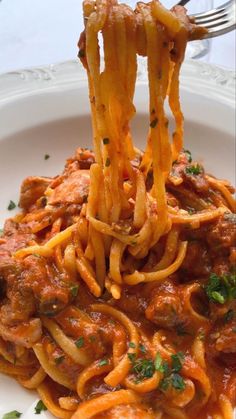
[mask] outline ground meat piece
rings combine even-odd
[[[11,342],[16,343],[25,347],[28,348],[32,347],[33,344],[39,340],[42,334],[42,330],[41,323],[40,319],[33,319],[28,322],[25,322],[15,326],[9,327],[3,326],[0,322],[0,334],[3,339]]]
[[[39,311],[44,314],[50,316],[54,315],[65,307],[69,300],[70,296],[70,289],[65,285],[64,278],[57,271],[50,259],[46,259],[42,257],[32,255],[24,258],[23,264],[22,281],[25,287],[31,289],[35,297],[39,303]]]
[[[226,353],[236,353],[236,335],[235,331],[236,325],[236,321],[233,327],[232,325],[228,326],[228,325],[222,328],[216,335],[215,347],[217,351],[223,352]]]
[[[93,152],[87,149],[79,148],[76,151],[76,158],[79,163],[79,165],[80,169],[85,170],[86,170],[90,169],[91,163],[92,165],[95,161],[95,157]]]
[[[229,273],[230,267],[229,261],[227,257],[226,257],[219,256],[215,258],[213,265],[213,272],[217,274],[218,276],[222,276]]]
[[[188,243],[187,253],[185,258],[181,266],[181,271],[192,277],[196,277],[208,275],[211,270],[211,263],[208,250],[207,249],[203,242],[197,241],[193,241]]]
[[[188,321],[188,313],[184,313],[182,303],[183,300],[182,295],[182,288],[176,286],[168,281],[166,281],[152,290],[151,294],[151,298],[146,310],[145,313],[146,318],[156,324],[160,327],[167,328],[171,328],[181,324],[187,325]]]
[[[87,200],[89,185],[90,178],[89,171],[85,170],[79,170],[70,174],[68,178],[64,179],[62,183],[57,186],[53,191],[52,195],[48,198],[48,204],[52,205],[56,205],[60,204],[64,205],[77,204],[81,204]]]
[[[203,168],[201,168],[201,172],[198,174],[189,174],[185,169],[184,176],[184,182],[191,186],[194,190],[201,193],[208,192],[209,188],[209,184],[205,176]]]
[[[181,301],[179,297],[175,295],[164,295],[161,292],[160,295],[157,295],[152,299],[145,312],[146,318],[161,327],[168,328],[173,327],[184,320],[180,320],[182,313]]]
[[[224,248],[228,248],[234,246],[236,246],[236,219],[232,217],[233,218],[225,218],[224,216],[220,217],[216,224],[210,229],[206,237],[208,243],[210,247],[214,249],[218,249],[222,247]]]
[[[42,196],[43,196],[45,191],[51,182],[52,180],[51,178],[43,177],[27,177],[23,182],[21,186],[20,197],[19,206],[25,210],[27,210]]]
[[[5,278],[9,274],[16,273],[20,271],[20,266],[19,262],[12,258],[12,256],[17,249],[23,248],[27,246],[28,242],[34,238],[34,235],[30,234],[24,234],[15,229],[13,230],[11,223],[8,223],[7,229],[4,229],[4,236],[0,245],[0,277]],[[10,226],[12,227],[10,230]]]
[[[143,313],[147,306],[147,304],[146,300],[143,295],[142,290],[143,289],[142,285],[139,285],[135,287],[123,288],[122,291],[121,297],[120,299],[116,301],[116,305],[119,309],[124,311],[133,315],[138,315]]]

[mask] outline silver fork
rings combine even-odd
[[[218,36],[224,34],[233,30],[236,28],[236,19],[235,0],[231,0],[214,9],[204,12],[189,16],[194,19],[194,23],[207,29],[208,31],[204,36],[204,38],[210,38]],[[178,4],[183,6],[189,2],[189,0],[181,0]]]

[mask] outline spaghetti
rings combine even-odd
[[[135,10],[114,0],[84,0],[83,5],[86,25],[79,42],[79,56],[88,74],[93,132],[94,153],[86,149],[78,149],[74,157],[69,159],[62,174],[54,178],[27,178],[22,185],[20,201],[22,213],[6,221],[0,244],[0,371],[14,377],[27,389],[36,389],[45,406],[58,418],[84,419],[89,418],[213,418],[231,419],[235,403],[236,301],[236,282],[234,269],[236,257],[235,203],[231,184],[204,173],[203,167],[193,161],[190,152],[183,149],[183,119],[179,98],[179,74],[188,40],[199,38],[205,30],[195,26],[186,15],[185,9],[179,6],[167,11],[157,0],[146,3],[139,2]],[[135,111],[133,100],[136,79],[138,54],[146,57],[149,85],[149,126],[146,148],[143,153],[134,147],[129,125]],[[175,121],[175,129],[171,136],[165,111],[167,100]],[[100,57],[99,32],[103,38],[104,64]]]

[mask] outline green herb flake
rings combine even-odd
[[[105,164],[106,167],[109,167],[111,162],[110,163],[110,158],[107,158]]]
[[[91,335],[90,337],[89,335],[89,340],[92,344],[93,343],[96,341],[96,336],[95,335]]]
[[[160,382],[159,384],[159,388],[164,391],[166,391],[169,387],[171,383],[170,384],[170,379],[168,376],[167,378],[163,378]]]
[[[147,352],[146,347],[142,344],[139,345],[139,350],[144,354]]]
[[[44,156],[44,160],[48,160],[50,157],[50,155],[49,154],[45,154]]]
[[[82,336],[78,338],[75,342],[76,347],[79,348],[83,347],[84,345],[84,336],[83,338]]]
[[[225,302],[225,298],[221,293],[216,291],[212,291],[212,295],[211,293],[212,300],[221,304],[224,304]]]
[[[132,370],[132,372],[136,374],[138,380],[142,380],[146,378],[151,378],[153,375],[155,371],[155,368],[153,360],[149,359],[146,359],[138,358],[133,365]]]
[[[214,303],[224,304],[225,302],[230,301],[234,299],[236,299],[236,276],[234,272],[221,276],[219,276],[214,273],[211,274],[209,278],[208,282],[204,288],[207,296],[208,296],[209,300],[213,302]]]
[[[106,359],[102,359],[101,362],[100,360],[98,365],[101,367],[107,365],[108,365],[108,360]]]
[[[135,360],[136,356],[136,354],[134,353],[127,353],[127,355],[131,363],[133,364]]]
[[[191,165],[186,167],[185,172],[186,170],[186,174],[193,175],[198,175],[203,172],[202,171],[202,170],[199,164],[195,164],[197,165]]]
[[[14,419],[18,418],[23,414],[15,410],[10,412],[9,412],[3,415],[2,419]]]
[[[179,372],[181,370],[183,361],[184,360],[184,356],[182,352],[179,352],[173,355],[171,355],[172,365],[172,370],[175,372]]]
[[[154,363],[155,367],[156,372],[157,371],[160,371],[162,367],[163,360],[159,352],[156,355]]]
[[[152,120],[150,124],[150,126],[151,128],[155,128],[158,122],[158,118],[156,118]]]
[[[9,211],[12,210],[16,208],[16,205],[11,199],[7,208]]]
[[[192,156],[190,151],[185,149],[183,150],[186,156],[189,163],[193,162],[192,161]]]
[[[65,357],[66,356],[63,355],[56,357],[55,360],[56,365],[59,365],[64,361]]]
[[[173,373],[171,376],[171,383],[174,389],[175,388],[177,390],[182,391],[184,390],[186,386],[185,383],[184,379],[178,374],[177,373]]]
[[[43,411],[46,411],[47,409],[47,408],[44,404],[42,400],[39,400],[36,406],[35,407],[35,414],[39,414]]]
[[[136,346],[133,342],[129,342],[129,345],[127,345],[131,348],[135,348]]]
[[[71,286],[70,290],[72,297],[76,297],[78,295],[79,285],[74,285],[72,286]]]
[[[109,138],[104,138],[103,140],[103,144],[106,145],[110,143],[110,142]]]

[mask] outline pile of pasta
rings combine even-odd
[[[34,238],[11,255],[13,260],[26,269],[37,256],[50,271],[52,265],[70,292],[70,297],[57,295],[51,312],[43,308],[33,309],[31,319],[15,325],[15,342],[0,323],[0,371],[14,376],[24,387],[37,390],[45,406],[58,418],[84,419],[89,418],[201,418],[232,419],[235,376],[229,366],[219,368],[211,359],[211,368],[217,371],[218,382],[228,374],[225,386],[215,387],[205,359],[205,345],[200,333],[208,334],[211,321],[198,312],[192,301],[193,297],[202,288],[198,282],[192,282],[185,287],[183,302],[196,334],[178,334],[170,322],[170,330],[149,323],[146,300],[163,285],[170,287],[187,254],[188,240],[182,230],[197,230],[207,223],[214,223],[221,217],[234,211],[235,205],[231,189],[227,182],[205,175],[209,188],[208,201],[196,192],[184,189],[183,178],[177,168],[186,163],[186,156],[183,152],[183,119],[179,97],[179,76],[187,42],[202,36],[205,30],[195,26],[186,15],[185,9],[178,6],[169,11],[156,0],[147,3],[139,2],[135,10],[114,0],[85,0],[83,4],[85,27],[79,42],[79,56],[87,72],[92,116],[94,154],[87,181],[88,196],[70,218],[49,204],[57,181],[52,182],[29,211],[18,215],[14,220],[20,230],[34,233]],[[149,89],[149,124],[145,151],[141,152],[134,145],[130,130],[130,122],[136,112],[133,102],[137,72],[137,55],[147,57]],[[192,202],[192,212],[173,204],[168,197],[166,185],[173,191]],[[164,102],[169,104],[175,123],[174,133],[170,132]],[[46,205],[40,212],[37,206],[44,198]],[[134,298],[139,299],[139,307],[132,310]],[[101,32],[103,41],[101,46],[98,38]],[[192,170],[199,171],[197,163]],[[56,298],[61,299],[61,308]]]

